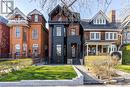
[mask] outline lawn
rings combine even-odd
[[[125,72],[130,73],[130,65],[119,65],[115,66],[115,68]]]
[[[77,75],[73,68],[74,67],[67,65],[69,66],[65,66],[61,65],[63,66],[33,66],[26,68],[25,68],[21,70],[17,71],[2,75],[0,78],[1,83],[2,82],[9,81],[13,81],[28,80],[58,80],[71,79],[76,77]]]

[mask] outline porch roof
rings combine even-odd
[[[85,42],[85,45],[111,45],[116,42]]]

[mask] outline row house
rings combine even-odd
[[[18,54],[22,56],[23,57],[32,57],[32,54],[36,53],[36,56],[42,58],[43,58],[47,55],[44,54],[48,52],[46,51],[48,47],[48,31],[45,26],[46,22],[46,21],[43,15],[39,11],[35,9],[26,16],[26,15],[17,8],[15,8],[13,12],[7,15],[8,20],[9,22],[8,21],[8,25],[10,28],[10,53],[13,57],[14,54]]]
[[[57,64],[79,64],[82,57],[82,36],[83,32],[81,27],[80,24],[80,14],[75,12],[73,12],[65,6],[63,6],[57,5],[49,14],[49,21],[48,19],[49,27],[49,59],[50,63]]]
[[[112,52],[117,51],[118,51],[122,43],[122,36],[121,34],[122,30],[123,29],[119,28],[120,23],[116,22],[116,14],[114,10],[112,10],[109,16],[109,17],[105,15],[105,13],[101,11],[98,12],[92,19],[82,20],[81,23],[82,26],[84,31],[84,54],[88,56],[89,55],[105,55]]]
[[[10,35],[9,26],[8,28],[7,23],[8,21],[4,18],[0,16],[0,58],[8,58],[9,57],[8,52],[9,54],[9,50],[10,42],[9,44],[10,40],[9,39]]]

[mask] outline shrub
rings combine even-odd
[[[123,47],[123,51],[122,64],[130,64],[130,44],[128,44]]]

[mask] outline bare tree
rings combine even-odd
[[[48,13],[54,8],[57,4],[64,5],[69,8],[76,11],[84,12],[84,14],[89,13],[91,14],[93,12],[91,11],[99,8],[101,8],[105,13],[109,7],[110,3],[111,5],[112,0],[31,0],[29,1],[39,2],[40,5],[42,9]]]

